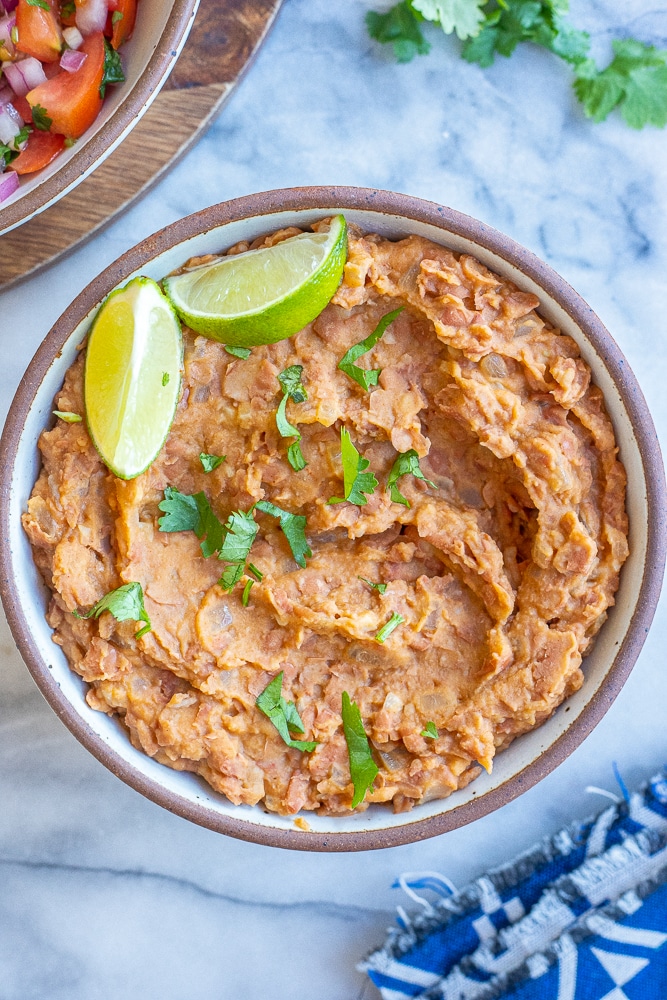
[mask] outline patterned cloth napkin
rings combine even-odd
[[[496,1000],[667,1000],[667,776],[663,772],[631,796],[619,778],[624,797],[594,819],[568,826],[518,857],[457,892],[444,877],[434,873],[401,876],[398,882],[421,907],[421,912],[409,916],[399,907],[398,928],[390,929],[386,944],[361,963],[385,1000]],[[418,894],[427,888],[439,897],[433,904]]]

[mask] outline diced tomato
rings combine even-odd
[[[32,108],[40,105],[51,120],[50,131],[75,139],[80,137],[95,121],[103,102],[99,92],[103,76],[105,53],[103,33],[99,32],[87,37],[79,50],[88,56],[80,69],[73,73],[63,71],[53,78],[41,84],[27,94],[27,99]]]
[[[18,35],[17,48],[21,52],[34,57],[44,63],[56,62],[59,58],[63,47],[63,38],[59,19],[58,0],[41,0],[48,5],[48,9],[30,4],[27,0],[19,0],[16,10],[16,27]]]
[[[25,123],[30,124],[32,123],[32,110],[28,102],[25,97],[14,96],[11,102],[23,119]]]
[[[29,136],[26,145],[19,155],[9,165],[9,169],[13,170],[20,175],[33,173],[48,165],[53,159],[61,153],[64,147],[65,136],[34,130]]]
[[[114,4],[115,8],[112,14],[112,21],[114,14],[122,13],[122,18],[117,18],[113,23],[113,30],[111,42],[112,46],[116,51],[128,39],[132,32],[135,24],[136,14],[136,0],[114,0]]]

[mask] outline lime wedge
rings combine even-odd
[[[95,318],[88,340],[84,376],[84,397],[87,426],[92,440],[103,461],[115,475],[123,479],[132,479],[147,469],[159,453],[171,426],[180,391],[182,352],[182,337],[180,324],[172,308],[156,283],[147,277],[138,277],[108,296]]]
[[[347,226],[343,216],[334,216],[328,232],[299,234],[273,246],[223,258],[164,280],[165,291],[181,319],[194,331],[233,346],[248,347],[280,341],[298,332],[325,308],[341,281],[347,253]]]

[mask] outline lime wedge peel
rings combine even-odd
[[[170,429],[179,397],[183,351],[181,327],[175,312],[157,284],[149,277],[137,277],[109,295],[102,305],[93,323],[88,339],[84,372],[84,395],[86,422],[91,439],[105,464],[119,479],[132,479],[146,470],[158,455]]]
[[[165,291],[179,316],[194,331],[232,346],[247,347],[277,342],[295,334],[322,312],[340,284],[347,255],[347,227],[344,216],[333,217],[328,232],[298,234],[273,246],[226,257],[164,280]]]

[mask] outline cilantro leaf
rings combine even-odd
[[[53,414],[60,419],[68,423],[77,423],[82,421],[82,417],[78,414],[69,411],[65,411],[53,410]]]
[[[231,513],[225,525],[226,532],[219,554],[219,559],[229,562],[245,563],[247,557],[257,534],[259,528],[251,512],[236,511]]]
[[[286,407],[288,399],[292,399],[296,403],[304,402],[307,398],[307,393],[301,381],[303,366],[293,365],[287,368],[277,376],[284,393],[276,414],[276,423],[279,434],[284,438],[294,437],[296,440],[289,445],[287,452],[288,461],[295,471],[301,471],[307,464],[302,453],[300,445],[301,435],[297,427],[293,426],[286,418]]]
[[[26,0],[26,3],[30,6],[38,7],[50,13],[50,8],[48,3],[44,0]]]
[[[529,42],[545,47],[575,67],[586,59],[590,45],[590,36],[586,33],[575,28],[561,15],[567,11],[568,4],[554,0],[504,0],[497,7],[487,13],[480,31],[473,37],[468,39],[463,47],[462,54],[465,60],[487,67],[492,64],[496,53],[509,58],[520,43]]]
[[[227,353],[233,356],[244,360],[251,356],[251,349],[242,347],[238,347],[229,345],[224,345]]]
[[[203,469],[206,473],[210,473],[222,464],[226,460],[226,456],[218,456],[201,452],[199,456]]]
[[[267,501],[258,501],[254,506],[263,512],[279,519],[279,524],[288,542],[294,558],[298,565],[305,569],[306,563],[306,558],[312,556],[312,552],[308,544],[305,534],[306,516],[292,514]]]
[[[76,6],[73,0],[67,0],[67,2],[63,3],[61,9],[61,16],[64,18],[69,18],[75,16],[76,10]]]
[[[367,791],[372,790],[375,779],[379,773],[379,769],[373,760],[369,743],[363,724],[358,706],[355,702],[351,702],[348,694],[345,690],[342,694],[342,716],[343,728],[348,750],[350,775],[354,788],[354,792],[351,807],[356,808],[364,799]]]
[[[356,577],[361,580],[367,584],[372,589],[376,589],[382,596],[386,591],[389,584],[383,583],[376,583],[369,580],[361,576]]]
[[[111,20],[113,26],[120,21],[123,20],[124,16],[123,12],[117,10],[112,13],[112,17]]]
[[[437,489],[436,484],[425,477],[419,466],[419,457],[417,453],[413,448],[406,452],[399,454],[392,467],[387,483],[392,501],[403,505],[409,508],[411,506],[408,500],[401,494],[396,485],[398,479],[407,474],[411,474],[416,478],[425,482],[433,488]]]
[[[484,19],[484,15],[481,9],[488,0],[411,0],[413,9],[422,14],[426,20],[438,22],[446,34],[456,33],[461,40],[476,36]]]
[[[200,546],[204,556],[208,558],[222,546],[223,538],[223,526],[212,510],[206,495],[202,492],[192,495],[187,495],[168,485],[164,491],[164,499],[158,505],[159,509],[165,512],[165,516],[160,518],[158,522],[159,530],[166,532],[193,530],[201,542]]]
[[[422,730],[420,735],[425,738],[436,739],[438,738],[439,734],[434,722],[428,721],[425,726],[424,730]]]
[[[337,367],[368,391],[372,385],[377,385],[381,369],[365,370],[353,364],[359,357],[372,349],[380,339],[387,328],[405,307],[400,307],[382,317],[375,329],[367,338],[350,348],[339,362]]]
[[[102,81],[99,88],[99,94],[102,100],[105,96],[107,85],[112,84],[125,82],[125,77],[119,53],[113,49],[106,38],[104,41],[105,51]]]
[[[648,124],[663,128],[667,123],[667,52],[655,48],[632,39],[613,42],[614,59],[604,70],[598,71],[592,60],[588,60],[579,67],[574,87],[577,96],[583,105],[585,114],[597,122],[604,120],[617,105],[627,124],[638,130]]]
[[[249,600],[250,592],[255,582],[253,579],[248,579],[244,587],[242,595],[242,604],[245,608],[248,604]]]
[[[287,746],[307,752],[312,752],[318,744],[317,741],[304,741],[293,739],[290,734],[290,730],[300,733],[304,732],[303,723],[293,702],[286,702],[281,693],[284,672],[282,670],[267,686],[256,700],[256,705],[270,720]]]
[[[392,611],[392,615],[382,628],[378,632],[375,637],[375,640],[380,643],[384,643],[397,627],[405,622],[405,618],[401,615]]]
[[[120,622],[127,620],[141,621],[146,624],[135,633],[135,638],[140,638],[151,630],[151,623],[144,606],[143,588],[139,582],[133,582],[124,585],[108,593],[85,614],[74,611],[76,617],[86,619],[92,618],[97,619],[104,611],[108,611]]]
[[[218,581],[218,585],[225,591],[231,591],[240,580],[244,573],[244,564],[241,562],[231,564],[226,567]]]
[[[425,39],[419,27],[420,16],[414,11],[409,0],[403,0],[384,13],[369,11],[366,15],[366,25],[370,37],[383,44],[392,44],[395,59],[401,63],[409,62],[417,55],[426,55],[430,50],[430,45]]]
[[[252,574],[258,582],[261,582],[263,578],[263,574],[256,566],[251,563],[248,563],[247,568],[248,573]]]
[[[37,104],[31,107],[33,124],[39,131],[48,131],[52,124],[52,118],[48,116],[45,109],[41,105]]]
[[[365,494],[372,494],[379,484],[373,473],[363,472],[369,466],[370,462],[362,457],[352,442],[349,433],[345,427],[341,427],[341,456],[343,468],[344,484],[344,498],[333,497],[329,499],[328,504],[335,504],[347,501],[361,506],[368,502]]]

